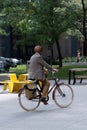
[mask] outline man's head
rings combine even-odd
[[[34,47],[34,51],[40,53],[44,50],[43,49],[42,46],[38,45]]]

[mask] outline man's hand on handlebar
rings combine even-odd
[[[58,69],[53,69],[53,73],[58,72]]]

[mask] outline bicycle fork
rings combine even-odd
[[[58,84],[57,87],[56,87],[60,95],[60,96],[65,97],[65,95],[62,90],[61,91],[60,85],[64,84],[62,83],[60,84]],[[55,88],[53,91],[52,97],[53,101],[54,99],[55,93],[54,95],[55,91]]]

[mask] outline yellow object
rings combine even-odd
[[[8,87],[10,93],[14,92],[18,92],[21,87],[25,84],[30,84],[31,82],[32,81],[28,80],[27,79],[28,74],[23,74],[19,75],[19,77],[17,80],[16,74],[9,74],[10,80],[6,80],[4,83],[3,91],[4,89],[5,91]]]
[[[42,81],[39,81],[39,86],[42,87]]]
[[[18,78],[19,81],[24,81],[28,79],[29,74],[20,74]]]

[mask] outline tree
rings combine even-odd
[[[63,34],[70,31],[68,30],[73,30],[75,31],[77,27],[78,22],[77,21],[80,16],[79,11],[78,13],[79,7],[71,0],[43,0],[39,0],[39,2],[36,2],[35,6],[34,4],[35,9],[34,16],[33,14],[32,21],[33,21],[32,24],[31,34],[33,31],[34,38],[36,37],[37,42],[44,44],[50,43],[48,44],[53,45],[51,44],[56,43],[59,55],[59,62],[60,68],[62,65],[62,56],[60,46],[59,40],[62,34],[63,37],[65,35]]]
[[[1,14],[4,16],[4,20],[2,21],[2,25],[3,27],[8,26],[10,27],[11,45],[12,47],[14,44],[18,44],[18,42],[14,43],[14,40],[13,40],[16,36],[16,40],[17,39],[19,40],[21,37],[21,41],[24,41],[25,44],[26,42],[24,40],[28,34],[29,28],[29,22],[28,22],[30,18],[29,6],[31,6],[29,2],[29,0],[24,0],[26,1],[22,0],[1,0],[0,9]],[[13,48],[11,48],[11,52],[13,52],[13,50],[12,50]],[[21,42],[22,45],[23,42],[22,42]],[[13,56],[12,53],[11,56]]]
[[[82,4],[82,14],[83,12],[82,21],[82,25],[83,25],[82,29],[82,33],[84,37],[83,46],[83,55],[86,56],[87,54],[87,8],[86,4],[87,6],[87,1],[83,0],[81,0]]]

